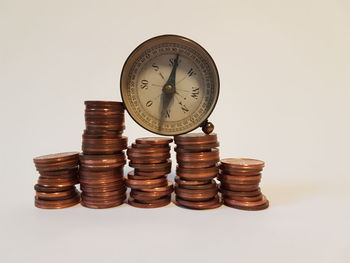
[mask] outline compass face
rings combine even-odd
[[[154,133],[165,135],[176,135],[186,133],[198,127],[209,117],[215,106],[219,93],[219,79],[217,70],[214,62],[208,53],[199,45],[193,41],[183,37],[172,35],[163,35],[146,41],[136,48],[128,58],[123,67],[121,78],[121,92],[124,103],[129,113],[136,122],[146,129]]]

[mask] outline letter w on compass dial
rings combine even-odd
[[[189,118],[199,106],[203,98],[203,93],[201,88],[203,85],[200,75],[200,71],[192,61],[186,57],[178,54],[168,54],[150,60],[141,71],[138,83],[140,99],[142,104],[147,112],[158,121],[157,127],[160,132],[170,125],[174,125],[178,122],[184,121]]]

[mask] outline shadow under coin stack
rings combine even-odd
[[[82,149],[83,153],[79,155],[80,163],[79,179],[82,192],[82,205],[86,207],[100,209],[114,207],[122,204],[126,198],[126,189],[123,171],[123,167],[126,163],[126,159],[124,151],[127,147],[127,137],[121,135],[125,129],[124,112],[124,107],[121,102],[101,101],[85,101],[85,120],[86,128],[83,134]]]
[[[35,207],[46,209],[59,209],[74,206],[80,202],[80,195],[75,186],[78,182],[78,165],[79,161],[77,152],[68,152],[62,153],[53,154],[37,157],[33,159],[37,170],[40,175],[37,184],[33,187],[36,191],[35,202]]]
[[[129,161],[129,166],[134,168],[134,171],[128,172],[127,184],[131,189],[128,203],[134,207],[145,208],[155,208],[168,205],[171,201],[171,194],[173,191],[173,184],[167,181],[167,176],[171,171],[170,148],[169,144],[173,141],[171,138],[161,137],[147,137],[138,139],[128,148],[127,153]]]
[[[220,189],[224,204],[231,207],[244,210],[262,210],[268,208],[269,203],[265,196],[261,192],[259,185],[261,178],[261,172],[264,166],[264,162],[259,160],[240,158],[227,158],[221,160],[220,171],[218,178],[221,182]]]
[[[176,187],[175,185],[176,201],[177,205],[192,209],[212,209],[221,206],[220,199],[218,195],[218,188],[214,178],[216,178],[219,170],[217,166],[219,159],[219,152],[218,148],[219,144],[216,134],[192,133],[176,136],[174,138],[177,147],[175,148],[178,165],[176,171],[177,176],[175,177]]]

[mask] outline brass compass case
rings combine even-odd
[[[177,135],[189,132],[206,123],[216,104],[219,94],[219,75],[214,61],[205,49],[195,42],[185,37],[174,35],[162,35],[150,39],[142,43],[130,54],[125,63],[122,70],[120,82],[121,93],[124,104],[131,117],[144,128],[154,133],[162,135]]]

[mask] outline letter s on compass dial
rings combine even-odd
[[[173,35],[163,35],[145,41],[134,50],[127,59],[123,67],[120,83],[122,99],[127,110],[133,119],[144,128],[154,133],[164,135],[177,135],[186,133],[195,129],[205,122],[215,107],[219,94],[219,78],[217,69],[213,60],[205,49],[195,42],[184,37]]]

